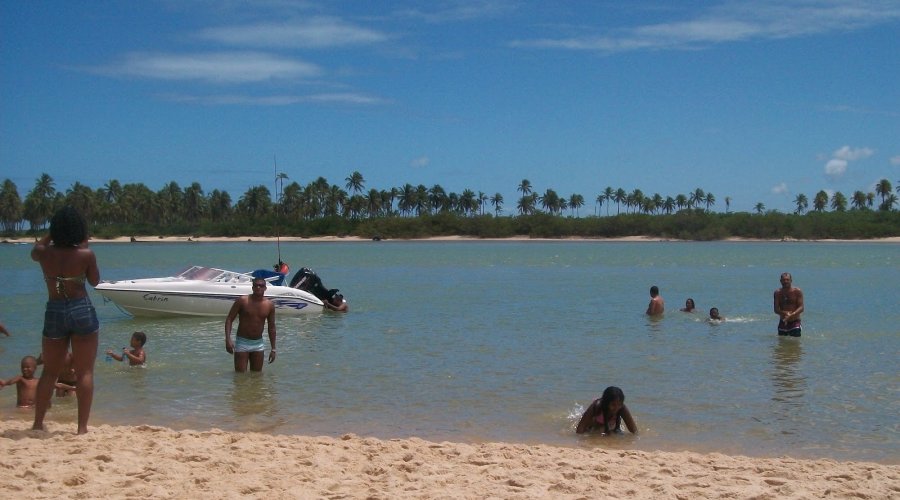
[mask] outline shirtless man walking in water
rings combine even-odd
[[[275,308],[273,303],[264,296],[266,288],[266,281],[261,278],[254,278],[251,295],[239,297],[232,306],[225,322],[225,346],[227,352],[234,355],[234,367],[236,372],[246,372],[249,365],[251,371],[262,371],[264,360],[264,352],[265,346],[262,336],[264,325],[268,326],[268,335],[271,348],[268,359],[269,363],[274,362],[276,357],[276,341]],[[234,343],[231,338],[232,323],[237,316],[239,323]]]
[[[803,294],[800,288],[792,286],[792,275],[786,272],[781,274],[780,280],[782,287],[774,291],[774,312],[779,316],[780,320],[777,328],[779,336],[784,336],[801,337],[801,315],[804,311],[804,305]]]

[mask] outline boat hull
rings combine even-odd
[[[132,315],[142,317],[226,317],[236,298],[251,294],[251,286],[247,284],[212,284],[201,281],[177,280],[169,278],[155,279],[127,280],[101,283],[95,288],[98,293]],[[309,313],[321,312],[324,307],[321,301],[308,292],[287,287],[270,285],[267,289],[265,296],[272,301],[276,308],[276,315],[297,316]]]

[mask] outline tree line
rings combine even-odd
[[[384,190],[366,189],[363,175],[354,170],[340,186],[320,177],[304,186],[295,181],[285,185],[287,174],[276,174],[275,195],[264,185],[250,187],[235,203],[228,192],[216,189],[206,194],[198,181],[183,188],[173,180],[155,192],[142,183],[121,183],[113,178],[97,189],[76,182],[63,192],[58,190],[52,177],[44,172],[22,200],[16,185],[7,178],[0,187],[0,228],[8,236],[44,230],[54,211],[66,203],[79,209],[91,225],[95,237],[131,235],[191,235],[222,236],[257,235],[343,235],[395,237],[419,237],[454,234],[486,237],[527,236],[556,237],[574,236],[589,237],[643,235],[690,239],[715,239],[733,236],[764,237],[839,237],[862,238],[900,235],[896,226],[898,197],[888,179],[882,179],[872,192],[855,191],[848,200],[844,193],[817,192],[810,203],[805,194],[796,195],[793,214],[782,214],[757,203],[752,214],[731,212],[731,197],[724,197],[725,213],[712,211],[718,200],[714,194],[698,188],[689,193],[665,196],[608,187],[593,198],[594,213],[583,218],[580,213],[586,202],[582,194],[560,195],[551,187],[539,194],[527,178],[518,183],[515,214],[503,216],[505,199],[499,192],[491,195],[466,189],[459,193],[445,191],[438,183],[431,187],[409,184]]]

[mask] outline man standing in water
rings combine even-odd
[[[780,280],[782,287],[774,291],[774,311],[780,318],[779,323],[777,328],[779,336],[784,336],[801,337],[801,321],[800,317],[804,310],[804,303],[802,290],[792,285],[792,275],[786,272],[781,274]]]
[[[664,302],[663,298],[659,294],[659,288],[655,285],[650,287],[650,293],[651,299],[648,306],[646,313],[647,315],[654,316],[662,315],[664,312]]]
[[[234,367],[236,372],[246,372],[249,363],[250,370],[258,372],[262,370],[264,362],[264,342],[262,337],[264,324],[268,326],[268,335],[271,348],[268,360],[270,364],[276,359],[276,341],[275,308],[273,303],[264,296],[266,289],[266,281],[261,278],[255,278],[252,283],[252,294],[236,299],[226,319],[225,326],[225,346],[227,352],[234,355]],[[235,343],[231,338],[232,323],[236,317],[240,318]]]

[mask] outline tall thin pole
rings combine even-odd
[[[278,223],[279,216],[278,213],[278,204],[280,201],[279,197],[278,184],[279,178],[277,166],[277,157],[273,153],[273,160],[275,172],[275,194],[276,198],[275,215],[275,221],[276,241],[278,258],[279,268],[282,261],[280,250],[280,235]]]

